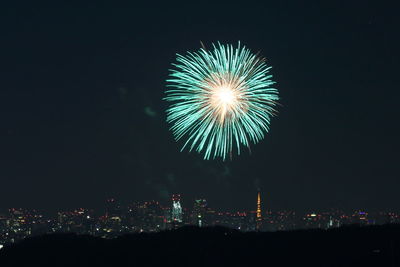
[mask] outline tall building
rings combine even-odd
[[[122,211],[120,203],[113,198],[109,198],[111,199],[107,199],[106,204],[106,216],[110,218],[113,217],[121,217],[121,211]]]
[[[202,227],[206,225],[206,221],[207,203],[205,199],[196,199],[194,203],[193,210],[191,218],[192,220],[192,224],[197,226]]]
[[[173,228],[175,228],[179,227],[182,223],[182,207],[180,201],[180,196],[179,194],[175,194],[173,195],[172,196],[172,202],[171,217],[171,221]]]
[[[105,223],[103,229],[106,233],[106,237],[114,237],[122,231],[122,209],[120,203],[113,198],[111,198],[106,201],[106,212],[104,220]]]
[[[262,226],[262,222],[261,205],[261,200],[260,191],[258,191],[257,198],[257,202],[256,219],[256,229],[257,231],[261,230]]]
[[[141,222],[140,223],[141,227],[141,231],[150,232],[154,232],[165,229],[164,228],[163,223],[164,218],[163,213],[163,211],[158,201],[149,201],[144,203],[142,210]]]

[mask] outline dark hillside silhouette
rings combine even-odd
[[[387,225],[367,227],[344,227],[328,231],[322,230],[308,230],[285,232],[245,233],[220,227],[208,228],[184,227],[177,230],[151,234],[147,233],[126,235],[115,239],[108,240],[94,237],[71,234],[55,234],[29,238],[13,245],[4,247],[0,252],[0,267],[17,266],[166,266],[251,266],[255,264],[262,266],[296,267],[301,266],[363,266],[385,267],[400,266],[400,225]]]

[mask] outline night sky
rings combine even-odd
[[[239,2],[235,4],[187,1],[183,4],[160,3],[151,1],[140,4],[131,1],[131,6],[107,5],[100,1],[97,5],[86,6],[58,5],[37,7],[34,2],[17,6],[3,6],[0,11],[0,208],[29,207],[52,211],[77,207],[102,208],[107,197],[114,197],[124,202],[157,199],[167,204],[172,193],[181,193],[185,205],[190,207],[194,197],[205,197],[213,208],[227,210],[255,209],[256,189],[261,188],[265,208],[307,211],[336,207],[345,209],[400,210],[399,117],[400,80],[399,69],[400,26],[396,7],[377,1],[285,1]],[[201,40],[207,48],[217,41],[236,44],[239,40],[253,51],[266,57],[281,97],[278,116],[272,119],[270,132],[263,141],[231,161],[214,160],[204,161],[201,154],[180,152],[182,142],[176,143],[165,120],[167,104],[163,99],[168,71],[176,53],[199,50]]]

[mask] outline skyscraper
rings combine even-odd
[[[113,198],[108,198],[106,202],[106,215],[108,218],[117,217],[121,217],[121,214],[122,210],[121,206],[119,202]]]
[[[258,191],[257,198],[257,202],[256,219],[256,229],[257,231],[261,230],[262,226],[262,222],[261,207],[261,202],[260,191]]]
[[[122,229],[122,209],[120,203],[113,198],[111,198],[106,201],[106,211],[105,222],[105,226],[104,228],[107,233],[107,237],[113,237],[120,233]]]
[[[182,223],[182,209],[180,201],[180,196],[179,194],[175,194],[173,195],[172,196],[172,204],[171,217],[171,221],[173,228],[175,228],[179,227]]]
[[[206,221],[205,214],[206,216],[207,203],[205,199],[196,199],[194,203],[192,215],[192,224],[197,226],[202,227],[206,225]]]

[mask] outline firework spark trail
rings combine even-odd
[[[265,63],[265,59],[253,54],[245,46],[241,46],[240,41],[236,49],[231,45],[214,45],[211,51],[203,48],[196,52],[188,52],[186,56],[177,55],[177,64],[172,64],[176,69],[172,69],[168,81],[165,101],[172,102],[167,111],[167,122],[172,124],[171,129],[177,141],[186,136],[186,141],[182,149],[189,146],[189,151],[195,150],[200,153],[204,152],[204,159],[220,157],[225,161],[227,154],[231,155],[235,147],[239,155],[241,144],[249,148],[251,143],[258,143],[269,130],[270,119],[275,113],[276,102],[279,98],[277,89],[269,87],[274,84],[269,73],[270,67]]]

